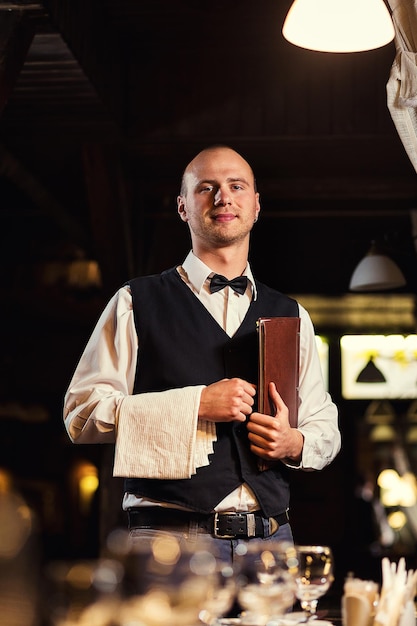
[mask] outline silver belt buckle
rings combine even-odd
[[[256,537],[256,521],[254,513],[249,513],[244,515],[246,518],[246,528],[248,537]],[[235,538],[237,536],[236,534],[230,535],[219,534],[218,521],[219,523],[219,516],[220,514],[216,512],[214,516],[214,531],[213,533],[216,538],[231,539]]]
[[[217,511],[214,516],[214,527],[213,531],[214,537],[222,539],[231,539],[235,538],[235,535],[222,535],[218,534],[219,528],[218,529],[219,515],[220,515]]]

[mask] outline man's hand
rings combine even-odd
[[[278,392],[274,383],[270,383],[269,388],[269,395],[275,407],[276,412],[275,416],[270,416],[255,412],[251,415],[247,425],[249,441],[252,452],[263,459],[271,461],[287,458],[297,462],[301,457],[304,440],[302,434],[296,429],[289,426],[289,413],[287,408]]]
[[[204,388],[201,395],[199,413],[199,418],[217,422],[245,421],[247,416],[251,414],[256,390],[255,386],[240,378],[233,378],[231,379],[223,379]]]

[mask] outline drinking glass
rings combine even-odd
[[[296,548],[298,560],[298,571],[296,575],[296,596],[299,600],[302,608],[306,615],[306,621],[316,614],[318,601],[329,589],[334,579],[333,572],[333,556],[330,546],[312,545],[297,545]]]
[[[207,594],[202,604],[202,608],[199,614],[199,620],[204,624],[211,626],[217,623],[220,618],[224,617],[227,612],[232,606],[236,596],[236,582],[234,568],[230,565],[219,561],[207,574]]]
[[[168,533],[161,533],[148,542],[136,544],[125,560],[124,599],[120,614],[122,624],[139,623],[145,626],[194,626],[199,623],[200,615],[204,618],[205,623],[212,624],[215,618],[227,610],[227,603],[232,600],[226,585],[226,577],[223,582],[217,559],[204,541],[196,540],[192,546],[183,542],[177,537]]]
[[[263,541],[253,540],[247,544],[241,544],[237,550],[237,566],[238,590],[237,597],[243,611],[241,617],[241,624],[255,624],[259,626],[265,626],[278,621],[293,604],[295,599],[295,570],[297,561],[295,548],[292,544],[280,541]]]

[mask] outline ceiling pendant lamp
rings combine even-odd
[[[294,0],[285,20],[282,31],[285,38],[290,42],[300,47],[323,52],[356,52],[374,49],[385,45],[392,41],[395,35],[393,23],[389,12],[383,0]]]
[[[356,267],[352,275],[350,282],[349,289],[354,292],[373,291],[381,291],[393,289],[401,287],[405,285],[406,281],[402,272],[395,262],[390,258],[377,249],[376,243],[372,243],[371,247],[367,254],[359,263]]]
[[[382,372],[377,367],[374,362],[374,357],[370,356],[369,360],[365,366],[356,378],[356,382],[361,383],[382,383],[386,382],[386,379]]]

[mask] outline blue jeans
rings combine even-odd
[[[213,545],[213,551],[223,562],[232,564],[235,561],[236,549],[239,544],[250,542],[252,539],[223,539],[214,537],[208,534],[202,534],[198,532],[198,528],[193,528],[191,523],[190,528],[188,533],[169,532],[169,534],[176,536],[182,545],[189,548],[193,547],[199,539],[203,539],[207,548]],[[160,535],[161,531],[143,528],[134,528],[130,530],[130,535],[133,545],[140,545],[146,548],[146,542],[150,542],[156,535]],[[293,543],[293,537],[291,527],[289,523],[281,525],[275,533],[261,540],[266,542],[271,541],[284,541]],[[268,520],[265,520],[265,525],[269,524]]]
[[[250,543],[253,539],[223,539],[214,537],[209,534],[199,532],[197,526],[193,529],[191,524],[188,532],[181,532],[161,531],[145,528],[131,528],[130,534],[133,550],[147,551],[150,544],[155,537],[164,534],[175,536],[179,541],[181,546],[186,550],[195,550],[199,544],[199,540],[204,540],[204,549],[209,551],[219,560],[223,563],[239,569],[238,560],[239,558],[237,550],[239,545]],[[289,522],[279,527],[275,533],[263,539],[256,538],[257,541],[262,541],[266,543],[273,541],[280,541],[294,543],[292,532]],[[236,596],[231,607],[224,616],[230,617],[234,617],[241,614],[242,608]],[[269,521],[265,520],[266,531],[269,531]],[[138,572],[142,570],[139,567]]]

